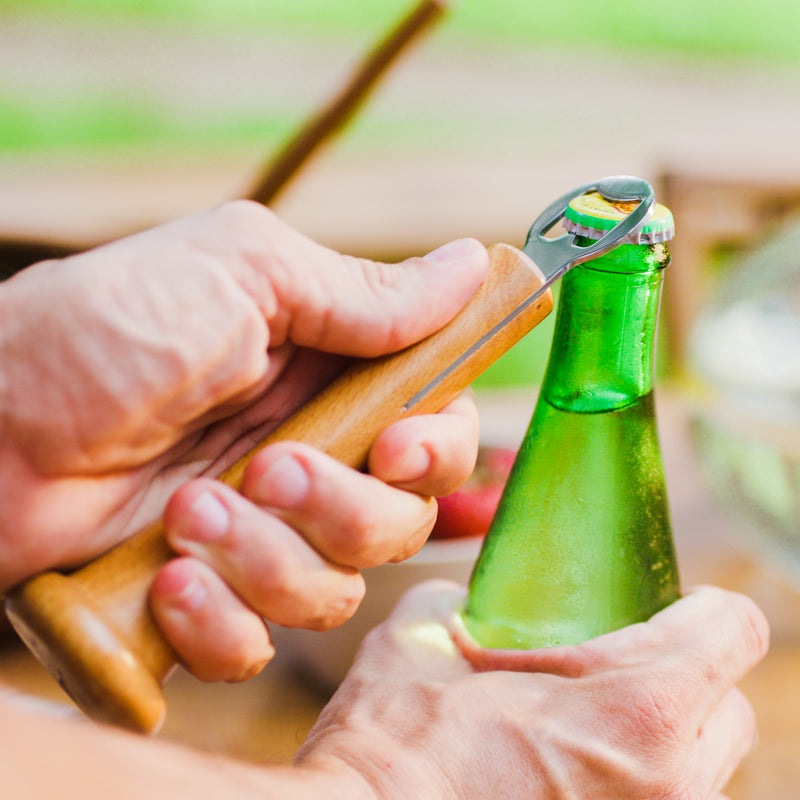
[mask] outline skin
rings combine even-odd
[[[74,567],[96,556],[164,512],[168,540],[180,557],[161,570],[152,586],[151,605],[162,630],[189,669],[205,680],[240,680],[254,675],[274,654],[265,620],[323,630],[348,619],[365,591],[358,569],[408,557],[424,543],[436,513],[427,496],[451,491],[467,477],[474,463],[478,436],[476,411],[469,397],[460,398],[441,414],[402,421],[386,430],[373,447],[366,475],[345,467],[309,447],[285,442],[266,449],[248,466],[241,495],[212,479],[342,370],[353,357],[366,358],[398,350],[443,326],[473,294],[489,265],[485,248],[474,240],[459,240],[427,257],[392,265],[343,256],[304,238],[260,205],[239,200],[61,261],[46,262],[23,271],[0,288],[0,592],[45,569]]]
[[[751,706],[735,685],[766,653],[770,633],[763,614],[747,597],[710,587],[700,587],[648,621],[587,642],[580,646],[524,651],[481,650],[465,633],[454,614],[466,601],[463,588],[435,582],[411,590],[388,621],[369,636],[352,671],[321,716],[298,756],[299,765],[321,768],[347,763],[363,777],[376,797],[497,798],[625,800],[718,800],[734,769],[754,744],[755,722]]]
[[[357,568],[404,558],[421,545],[433,521],[428,495],[452,492],[472,470],[478,441],[474,405],[462,397],[442,414],[399,422],[383,433],[370,454],[368,474],[357,473],[296,442],[271,446],[250,463],[241,496],[212,478],[338,372],[350,358],[372,356],[402,347],[444,324],[472,294],[486,269],[486,250],[469,239],[398,267],[342,257],[301,237],[258,205],[234,203],[63,261],[40,264],[0,286],[0,590],[47,567],[73,567],[107,548],[165,509],[168,538],[180,556],[161,569],[150,600],[160,625],[189,668],[207,680],[249,678],[273,655],[263,617],[320,629],[336,624],[352,613],[364,589]],[[765,654],[770,633],[762,613],[744,596],[704,586],[651,619],[576,647],[528,651],[486,651],[474,645],[457,622],[465,590],[438,582],[417,587],[365,641],[353,668],[301,748],[294,766],[258,768],[114,730],[0,690],[0,763],[4,795],[16,798],[286,798],[346,797],[350,800],[423,798],[567,800],[721,800],[724,785],[755,739],[753,711],[735,685]]]
[[[734,684],[766,654],[769,632],[764,616],[747,597],[710,587],[700,587],[648,621],[574,647],[527,651],[482,651],[464,637],[453,616],[464,600],[463,588],[435,581],[416,588],[403,599],[391,617],[367,637],[351,671],[309,735],[292,767],[260,767],[234,762],[172,745],[23,706],[18,697],[0,696],[0,759],[4,791],[18,800],[57,796],[66,800],[89,797],[226,799],[343,797],[352,800],[402,800],[413,798],[540,800],[726,800],[722,787],[754,742],[755,728],[752,709]],[[42,754],[47,753],[47,769],[41,769]]]

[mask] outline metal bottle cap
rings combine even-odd
[[[570,233],[596,240],[626,217],[637,206],[635,202],[609,200],[596,191],[575,198],[569,202],[564,215],[563,226]],[[639,232],[631,235],[624,243],[646,245],[669,241],[674,237],[674,222],[672,214],[666,207],[656,203],[651,214]]]

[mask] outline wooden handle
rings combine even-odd
[[[35,577],[11,592],[6,603],[7,614],[23,640],[84,712],[91,717],[142,732],[153,732],[160,726],[166,711],[161,687],[178,659],[161,635],[148,609],[148,590],[156,573],[172,555],[159,520],[70,576],[52,572]],[[510,312],[543,285],[543,274],[523,252],[503,244],[490,247],[491,266],[486,279],[470,301],[448,325],[424,340],[396,354],[356,363],[220,477],[228,484],[239,489],[246,464],[259,449],[280,439],[308,442],[352,467],[362,467],[373,441],[389,424],[411,414],[437,412],[550,312],[554,303],[550,290],[506,324],[500,325]],[[445,367],[464,355],[455,368],[430,386]],[[479,347],[469,350],[498,324],[498,330]],[[420,393],[420,399],[408,408],[409,399]]]

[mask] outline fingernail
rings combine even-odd
[[[310,480],[307,472],[293,455],[284,455],[275,462],[260,479],[255,488],[254,495],[250,498],[260,504],[282,510],[288,510],[296,508],[302,504],[310,491]]]
[[[188,534],[183,537],[196,541],[205,542],[211,542],[219,540],[227,534],[230,527],[230,512],[211,491],[203,491],[194,501],[190,507],[188,520],[184,520],[181,526],[181,533]]]
[[[177,607],[186,612],[192,612],[198,610],[205,601],[207,596],[207,589],[199,578],[193,577],[174,595],[170,598],[173,606]]]
[[[473,257],[479,250],[482,251],[483,247],[477,240],[469,238],[463,238],[448,243],[439,247],[426,255],[424,259],[440,264],[446,264],[460,262],[465,259]]]
[[[431,459],[428,450],[422,446],[416,446],[408,450],[403,459],[399,460],[393,467],[389,474],[385,478],[388,482],[397,483],[413,481],[423,476],[429,470],[431,463]]]

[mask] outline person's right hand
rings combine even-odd
[[[265,622],[323,630],[342,623],[353,614],[365,591],[360,569],[409,557],[423,545],[436,517],[431,497],[451,492],[471,474],[478,445],[477,411],[468,395],[462,395],[436,415],[407,416],[384,429],[371,448],[365,473],[300,442],[281,441],[264,448],[246,465],[241,494],[215,478],[356,359],[393,353],[433,333],[456,315],[480,284],[490,263],[486,249],[477,240],[459,240],[422,257],[392,265],[341,255],[306,238],[257,203],[237,201],[142,232],[65,259],[32,266],[2,284],[0,292],[0,593],[45,569],[75,569],[164,514],[167,541],[176,554],[158,573],[149,592],[150,607],[161,630],[188,669],[203,680],[242,680],[255,674],[275,653]]]
[[[720,800],[726,782],[755,741],[754,711],[735,685],[766,653],[770,631],[763,615],[748,597],[709,587],[699,588],[649,620],[576,646],[524,651],[481,650],[453,625],[454,612],[464,604],[463,589],[439,582],[418,587],[403,599],[391,617],[367,637],[352,671],[321,716],[298,755],[299,765],[333,771],[349,768],[379,798],[507,798],[619,800]]]

